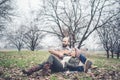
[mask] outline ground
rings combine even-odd
[[[43,62],[44,61],[48,58],[49,54],[47,51],[33,51],[35,52],[29,51],[23,51],[19,52],[15,51],[0,51],[0,80],[93,80],[93,77],[94,79],[95,80],[120,80],[120,59],[115,59],[117,58],[111,59],[113,58],[107,59],[104,53],[106,52],[99,51],[91,52],[91,51],[86,55],[94,64],[95,65],[99,67],[97,69],[93,69],[92,71],[94,75],[94,77],[88,75],[89,74],[87,74],[83,72],[70,72],[68,75],[66,72],[62,72],[51,74],[48,76],[42,76],[41,71],[36,72],[30,76],[23,75],[21,71],[23,69],[27,69],[34,65],[36,65]]]

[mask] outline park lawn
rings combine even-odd
[[[93,52],[93,54],[90,52],[88,53],[87,58],[91,60],[92,61],[94,65],[98,66],[99,68],[103,68],[108,70],[112,70],[110,69],[115,70],[113,69],[117,70],[120,70],[120,59],[117,59],[115,54],[113,59],[112,57],[111,59],[111,55],[109,59],[105,57],[108,57],[106,56],[106,52],[104,51],[95,51],[97,52]]]
[[[42,50],[40,51],[23,51],[19,52],[15,51],[0,51],[0,67],[5,68],[7,68],[4,73],[2,73],[3,78],[7,76],[8,77],[10,77],[12,72],[9,73],[9,70],[12,69],[13,69],[13,72],[17,71],[15,70],[19,70],[18,73],[18,74],[20,73],[21,75],[21,72],[19,72],[23,69],[25,69],[33,66],[34,65],[42,63],[42,62],[47,60],[47,59],[50,54],[49,55],[48,51],[44,51]],[[92,63],[97,66],[99,67],[97,68],[101,68],[107,70],[115,70],[120,71],[120,59],[115,59],[117,58],[111,59],[113,58],[107,59],[104,53],[103,52],[99,52],[99,54],[96,53],[98,52],[94,52],[94,53],[93,55],[90,51],[89,54],[86,55],[88,58],[89,59],[94,62]],[[52,78],[49,80],[60,80],[62,79],[58,79],[56,76],[55,77],[53,73],[50,78]],[[28,77],[24,77],[20,80],[27,80]],[[87,80],[91,80],[91,78],[87,78],[89,79],[84,79]],[[82,80],[82,78],[78,78],[81,80]],[[0,74],[1,76],[1,71]],[[16,77],[15,75],[14,77]]]
[[[22,52],[14,51],[1,51],[0,54],[0,66],[9,67],[7,68],[16,66],[22,68],[23,68],[38,64],[42,63],[44,61],[48,58],[49,54],[47,51],[20,51]]]

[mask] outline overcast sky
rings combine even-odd
[[[17,11],[15,11],[18,16],[19,17],[14,17],[16,18],[12,21],[14,22],[9,24],[12,25],[14,29],[18,28],[16,27],[22,24],[23,22],[24,24],[25,19],[28,18],[28,19],[32,17],[30,14],[31,11],[38,11],[40,8],[41,3],[42,5],[42,0],[14,0],[14,3],[12,3],[16,6],[15,9]],[[94,38],[95,37],[94,34],[90,36],[85,43],[86,45],[84,46],[92,49],[93,48],[97,48],[99,45],[96,44],[97,42],[98,37]],[[51,38],[48,34],[48,36],[46,36],[44,42],[43,40],[43,44],[45,47],[47,43],[48,46],[57,46],[57,45],[53,43],[56,42],[57,42],[58,44],[59,40],[56,40],[58,39],[53,36]],[[81,4],[85,5],[84,4],[84,3],[81,2]],[[49,40],[48,38],[49,36]],[[59,43],[58,45],[60,45]]]

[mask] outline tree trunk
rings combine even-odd
[[[80,49],[82,44],[82,41],[81,41],[78,46],[78,49]]]
[[[119,57],[120,53],[117,53],[117,59],[119,59]]]
[[[22,48],[22,46],[20,45],[18,46],[16,46],[18,51],[20,52]]]
[[[20,46],[18,49],[19,53],[21,50]]]
[[[109,50],[107,50],[107,58],[109,58]]]
[[[34,51],[36,49],[33,47],[31,47],[31,51]]]
[[[114,55],[112,54],[114,54],[112,50],[111,52],[111,56],[113,59]]]

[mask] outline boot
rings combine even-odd
[[[87,60],[84,67],[84,72],[87,73],[88,71],[88,69],[90,69],[92,65],[92,62],[89,60]]]
[[[27,74],[27,76],[31,75],[32,73],[37,71],[41,69],[43,67],[39,65],[38,65],[36,66],[35,66],[31,68],[26,71],[27,70],[22,70],[23,74]]]
[[[42,71],[42,75],[45,76],[45,75],[49,76],[51,72],[50,68],[51,66],[51,64],[47,62],[48,63],[44,64]]]

